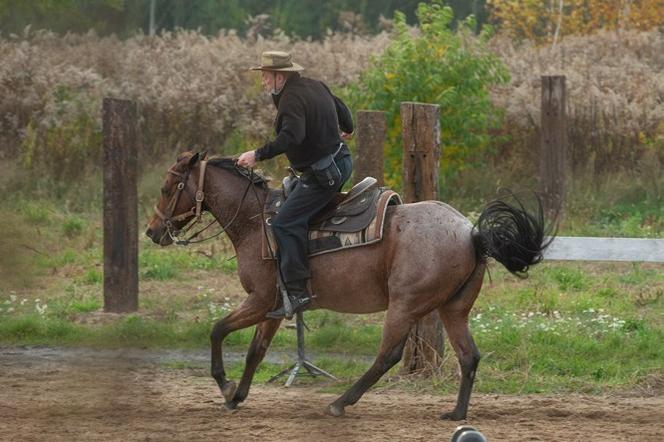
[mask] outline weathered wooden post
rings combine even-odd
[[[403,192],[404,202],[408,203],[427,200],[435,200],[438,196],[438,177],[440,153],[440,107],[436,105],[408,102],[403,102],[400,107],[402,124],[403,152]],[[404,371],[411,372],[436,369],[441,365],[444,348],[444,331],[438,313],[434,311],[417,322],[412,329],[404,351],[403,363]]]
[[[131,312],[138,310],[138,234],[137,173],[137,132],[136,128],[137,112],[135,103],[127,100],[104,98],[103,103],[103,148],[104,192],[104,312]]]
[[[387,131],[386,114],[382,111],[373,111],[363,110],[357,112],[356,144],[357,148],[357,154],[354,164],[354,183],[357,183],[368,176],[372,176],[378,180],[377,186],[384,186],[384,147]]]
[[[562,216],[562,212],[565,196],[566,161],[567,139],[566,104],[566,76],[542,76],[541,107],[541,133],[540,156],[540,188],[543,195],[545,212],[550,215],[558,214]]]

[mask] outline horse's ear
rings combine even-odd
[[[193,168],[196,164],[201,158],[201,154],[198,152],[197,152],[190,158],[188,166],[189,168]],[[203,156],[204,158],[204,153]]]
[[[200,159],[201,161],[206,159],[207,155],[207,151],[202,151],[200,154]]]

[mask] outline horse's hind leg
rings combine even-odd
[[[216,381],[227,404],[232,406],[236,388],[235,383],[227,379],[224,367],[222,355],[222,343],[226,336],[232,332],[241,329],[254,325],[262,321],[265,317],[266,312],[269,311],[269,306],[262,305],[250,297],[246,299],[243,303],[227,316],[221,320],[216,322],[210,335],[211,345],[211,372],[212,376]]]
[[[474,342],[468,326],[468,315],[481,288],[484,274],[484,265],[480,264],[475,269],[469,279],[450,301],[437,309],[443,323],[450,342],[457,356],[461,371],[461,382],[456,405],[453,411],[442,414],[440,419],[451,420],[464,420],[466,416],[474,380],[480,358],[480,354]]]
[[[382,340],[379,353],[374,363],[366,373],[357,381],[341,396],[328,407],[328,413],[334,416],[343,416],[345,406],[355,404],[368,389],[373,385],[392,367],[401,360],[404,347],[410,329],[415,320],[408,315],[401,313],[396,313],[396,308],[389,307],[384,327]]]
[[[280,319],[271,319],[260,323],[256,326],[256,330],[248,351],[244,370],[241,381],[234,393],[232,400],[227,402],[226,406],[231,409],[235,408],[237,404],[244,401],[248,394],[253,377],[258,366],[264,357],[270,344],[272,339],[276,333],[282,320]]]

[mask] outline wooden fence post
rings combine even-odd
[[[138,232],[137,175],[137,111],[135,103],[127,100],[104,98],[103,103],[103,144],[104,212],[104,312],[132,312],[138,310]]]
[[[387,132],[387,125],[385,112],[362,110],[357,113],[357,129],[356,127],[357,153],[354,163],[354,178],[353,182],[356,184],[367,176],[372,176],[378,180],[378,186],[384,186],[384,155],[383,151]]]
[[[438,105],[404,102],[400,107],[402,124],[403,152],[403,190],[404,202],[409,203],[427,200],[436,200],[438,196],[438,177],[440,153],[440,109]],[[444,351],[444,329],[436,310],[423,318],[414,325],[404,350],[403,365],[404,372],[410,372],[439,369]]]
[[[543,195],[544,209],[549,216],[556,214],[561,215],[565,197],[566,158],[567,142],[566,105],[566,87],[565,76],[542,76],[541,107],[541,122],[540,167],[540,188]]]

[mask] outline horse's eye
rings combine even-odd
[[[161,188],[161,191],[162,195],[167,196],[168,194],[168,189],[164,188]]]

